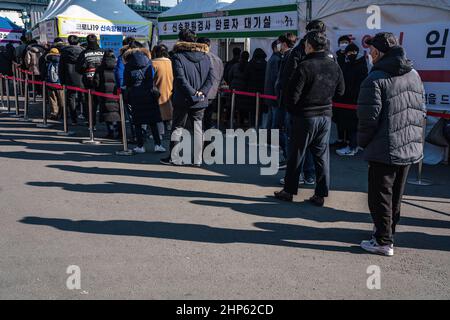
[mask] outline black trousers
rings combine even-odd
[[[83,97],[82,93],[70,90],[67,90],[67,103],[66,101],[69,110],[71,119],[73,122],[77,122],[77,112],[78,106],[82,103]]]
[[[394,243],[394,237],[397,226],[400,220],[401,204],[410,167],[411,166],[397,166],[371,162],[369,165],[369,188],[368,195],[369,207],[376,230],[374,236],[379,245],[389,245]]]
[[[145,135],[147,135],[147,133],[142,127],[142,125],[147,124],[147,127],[150,128],[154,141],[155,145],[161,145],[161,139],[157,125],[154,123],[143,123],[137,122],[139,123],[135,123],[136,134],[137,146],[141,148],[144,146],[145,142]]]
[[[292,119],[291,135],[287,168],[285,180],[285,186],[284,190],[289,193],[294,195],[298,194],[299,182],[300,175],[302,171],[302,167],[308,147],[313,157],[314,161],[316,176],[316,184],[315,195],[321,197],[328,197],[330,185],[330,158],[329,143],[331,127],[331,117],[325,117],[301,118],[293,116]]]

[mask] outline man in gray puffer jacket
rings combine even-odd
[[[413,68],[411,61],[406,58],[405,51],[398,43],[394,35],[390,33],[380,33],[366,42],[370,47],[370,53],[373,59],[374,65],[369,75],[362,84],[358,101],[358,116],[359,120],[358,139],[359,146],[365,148],[364,159],[369,162],[369,206],[375,226],[375,232],[372,240],[362,242],[361,246],[364,250],[374,253],[390,256],[394,255],[394,236],[400,217],[401,203],[410,166],[423,159],[423,138],[426,114],[426,110],[423,84],[419,75]]]

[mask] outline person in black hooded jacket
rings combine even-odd
[[[63,46],[61,51],[60,66],[59,70],[61,83],[67,86],[71,86],[83,88],[82,75],[77,71],[76,65],[80,55],[84,49],[79,44],[79,38],[73,34],[68,37],[69,46]],[[77,124],[77,108],[82,102],[82,93],[71,90],[68,90],[66,99],[70,113],[72,124]]]
[[[86,49],[82,52],[80,54],[77,62],[76,69],[82,76],[82,80],[83,84],[86,89],[94,89],[94,83],[93,81],[96,70],[101,64],[103,59],[104,51],[99,47],[96,35],[91,34],[87,36],[87,45]],[[93,122],[94,127],[96,123],[96,117],[98,106],[98,100],[96,96],[93,96],[92,112]],[[85,108],[85,116],[88,120],[89,117],[88,108]],[[86,106],[89,104],[86,100]]]
[[[211,62],[208,55],[209,49],[208,44],[196,43],[196,36],[194,32],[190,30],[182,30],[179,34],[179,42],[175,45],[173,58],[174,82],[174,92],[172,100],[174,109],[173,122],[174,133],[172,135],[172,140],[176,140],[174,137],[180,141],[188,119],[193,120],[194,134],[194,166],[200,166],[203,162],[203,127],[202,125],[205,109],[208,105],[208,95],[213,85],[213,72]],[[161,164],[170,165],[174,164],[179,165],[183,164],[181,159],[174,159],[172,156],[179,153],[173,149],[179,145],[175,141],[171,141],[170,150],[170,156],[161,160]]]
[[[101,65],[97,69],[94,78],[94,82],[95,90],[103,93],[117,95],[117,90],[114,73],[114,69],[116,64],[116,58],[113,51],[110,50],[105,52]],[[103,97],[99,97],[99,101],[101,117],[101,121],[106,123],[108,132],[107,139],[119,139],[119,129],[120,115],[119,102],[116,100]]]
[[[254,52],[252,58],[248,64],[245,70],[244,77],[246,85],[246,91],[256,93],[264,94],[267,63],[266,59],[267,56],[263,49],[257,48]],[[255,99],[249,99],[250,104],[247,107],[250,112],[250,116],[249,123],[253,124],[255,117],[256,113],[255,106]],[[260,112],[267,112],[267,107],[262,99],[260,100],[261,106]]]

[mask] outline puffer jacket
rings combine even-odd
[[[83,83],[82,82],[82,75],[76,70],[76,66],[78,59],[80,55],[84,49],[80,46],[76,45],[71,45],[69,46],[65,46],[61,51],[60,69],[59,67],[61,83],[65,85],[78,87],[82,87]]]
[[[215,54],[209,51],[208,56],[210,59],[212,70],[213,85],[208,95],[208,99],[210,100],[214,100],[217,96],[224,72],[224,65],[222,60]]]
[[[128,102],[131,106],[133,117],[135,124],[155,124],[162,121],[158,102],[154,94],[154,70],[152,64],[150,51],[144,48],[129,49],[123,56],[124,64],[125,62],[124,80],[124,84],[127,88]]]
[[[104,56],[102,63],[97,69],[94,78],[94,82],[95,90],[103,93],[110,94],[117,94],[117,90],[116,83],[114,75],[114,68],[116,64],[116,60],[114,56]],[[99,97],[100,108],[101,116],[101,121],[112,122],[120,122],[120,115],[119,102],[116,100],[103,97]]]
[[[172,100],[174,108],[181,107],[188,107],[194,109],[206,108],[208,105],[208,98],[200,102],[195,102],[193,98],[198,90],[207,97],[213,85],[213,72],[210,60],[208,56],[209,49],[206,44],[187,42],[178,42],[174,48],[173,62],[174,76],[174,92]]]
[[[424,87],[420,77],[410,61],[406,57],[403,47],[394,47],[379,61],[373,67],[369,75],[362,84],[358,100],[358,116],[359,120],[358,135],[358,145],[365,148],[364,157],[366,161],[392,165],[409,165],[419,162],[423,157],[423,144],[424,122],[426,114]]]

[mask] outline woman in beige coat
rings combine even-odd
[[[167,128],[172,120],[173,112],[173,108],[171,100],[172,96],[174,76],[173,75],[172,63],[169,57],[168,50],[165,45],[158,45],[153,48],[152,55],[152,63],[155,70],[154,82],[159,91],[161,95],[159,99],[159,104],[162,118]]]

